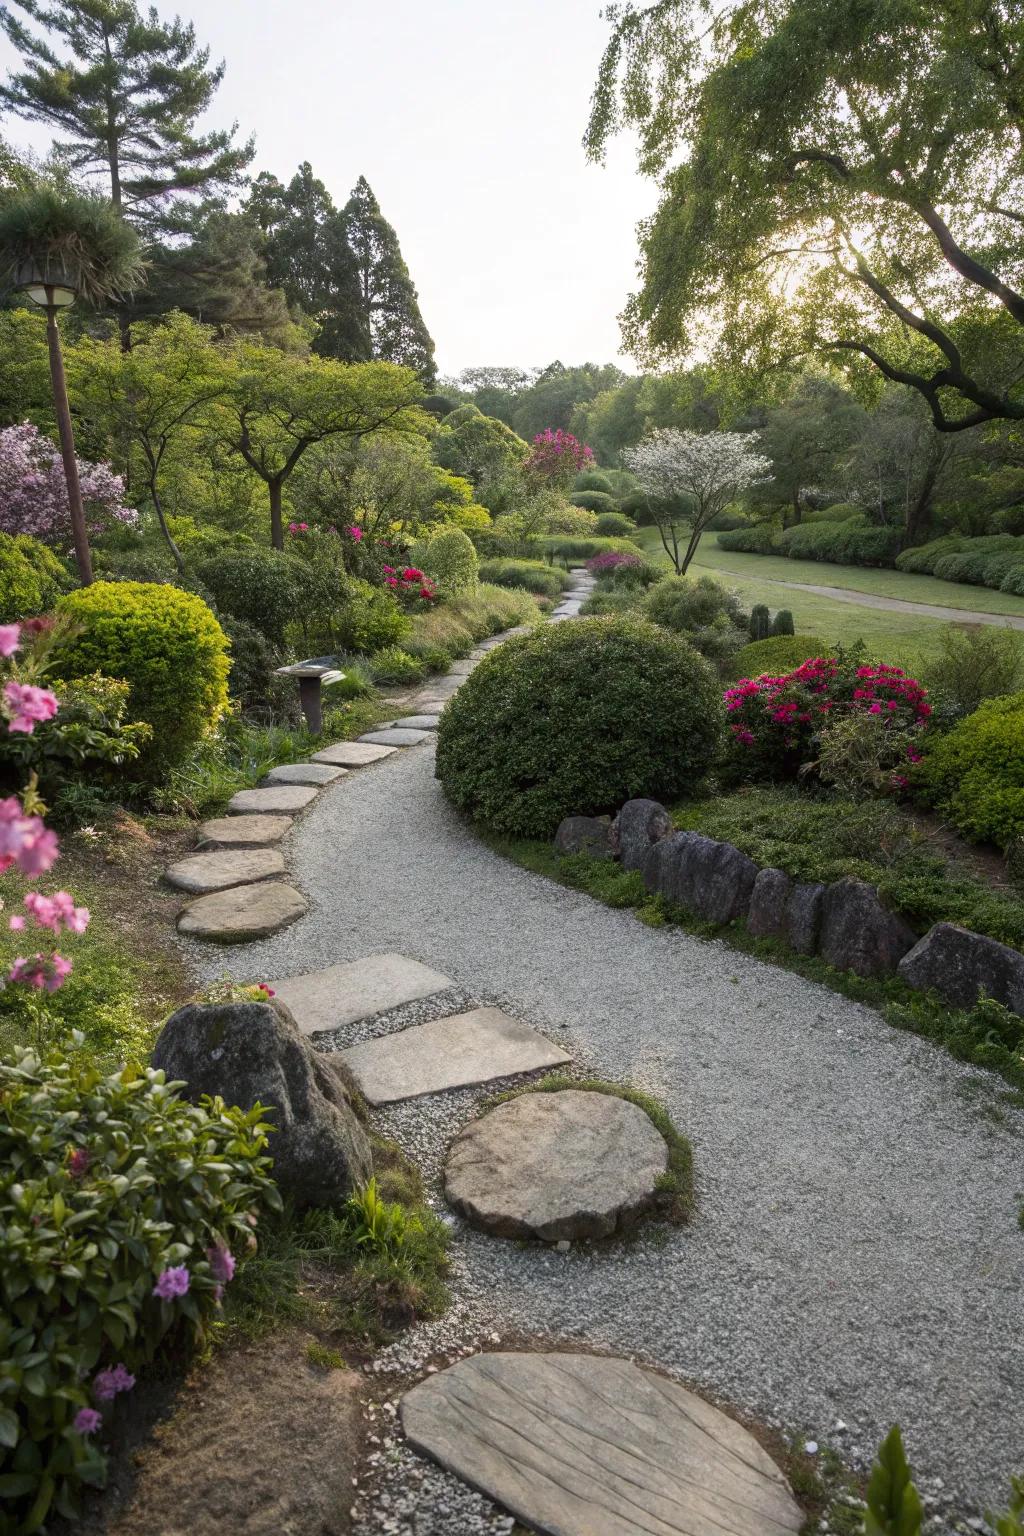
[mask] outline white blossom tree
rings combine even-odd
[[[664,547],[673,562],[677,574],[685,574],[708,524],[746,489],[771,479],[771,460],[754,450],[758,433],[706,432],[658,429],[621,457],[648,495],[650,508]]]

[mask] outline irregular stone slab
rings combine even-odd
[[[175,887],[193,893],[201,894],[259,881],[284,873],[285,866],[283,857],[279,850],[271,848],[251,848],[198,853],[175,863],[165,871],[165,879]]]
[[[828,963],[841,970],[851,970],[864,977],[881,977],[895,973],[900,960],[917,942],[917,935],[902,918],[883,907],[873,886],[863,881],[848,876],[828,886],[823,896],[820,943],[820,954]]]
[[[360,737],[359,741],[372,744],[396,747],[402,747],[416,744],[426,739],[429,733],[423,730],[393,728],[367,733]]]
[[[652,1202],[658,1177],[667,1171],[667,1144],[645,1112],[635,1104],[608,1094],[568,1089],[549,1093],[525,1093],[471,1123],[453,1143],[445,1166],[445,1194],[455,1209],[486,1229],[506,1238],[534,1237],[549,1241],[607,1237],[639,1215]]]
[[[332,782],[341,777],[348,771],[344,767],[312,762],[277,765],[267,774],[263,783],[268,785],[289,784],[321,786]]]
[[[440,1092],[568,1062],[571,1058],[534,1030],[494,1008],[483,1008],[416,1026],[376,1039],[357,1044],[340,1053],[369,1103],[377,1105]]]
[[[429,697],[418,697],[411,701],[412,707],[421,713],[435,715],[439,715],[449,701],[447,698],[431,696]]]
[[[808,882],[796,884],[789,899],[786,916],[787,942],[798,953],[809,955],[816,953],[819,940],[824,895],[827,888],[824,883]]]
[[[612,825],[612,846],[619,855],[623,868],[629,870],[641,870],[651,847],[674,831],[670,815],[660,803],[650,799],[639,798],[627,802],[620,810]]]
[[[307,906],[304,896],[284,882],[267,881],[259,884],[243,885],[201,896],[187,906],[180,915],[177,926],[182,933],[216,942],[240,943],[262,938],[288,925],[306,912]]]
[[[764,868],[759,871],[753,885],[747,919],[748,930],[755,937],[786,941],[788,936],[787,921],[788,904],[793,890],[793,880],[778,868]]]
[[[253,788],[237,792],[228,803],[228,813],[238,814],[254,812],[269,815],[287,815],[303,809],[316,797],[316,788],[297,785],[280,785]]]
[[[470,658],[453,662],[449,669],[449,675],[463,677],[470,675],[474,667],[474,660],[471,656]]]
[[[747,1430],[683,1386],[624,1360],[573,1354],[496,1353],[473,1356],[420,1382],[401,1401],[402,1426],[410,1443],[495,1501],[532,1530],[554,1536],[797,1536],[805,1519],[778,1467]]]
[[[347,768],[356,768],[368,765],[388,757],[397,749],[393,746],[374,745],[363,741],[342,741],[312,754],[312,761]]]
[[[169,1080],[184,1080],[188,1097],[197,1102],[204,1095],[221,1096],[227,1104],[249,1109],[258,1102],[271,1108],[274,1179],[301,1206],[338,1206],[373,1174],[372,1156],[367,1136],[356,1117],[343,1081],[301,1035],[286,1006],[276,997],[270,1001],[186,1005],[168,1018],[156,1042],[152,1062],[167,1072]]]
[[[200,830],[201,843],[232,847],[256,847],[265,846],[279,842],[292,826],[292,819],[281,815],[240,814],[211,819],[201,825]]]
[[[981,990],[1019,1015],[1024,1015],[1024,954],[992,939],[947,922],[939,922],[898,962],[898,975],[912,987],[922,990],[933,989],[956,1007],[969,1008],[977,1002]]]
[[[724,924],[747,915],[754,884],[758,871],[754,862],[733,846],[691,831],[675,833],[654,844],[642,865],[646,887],[665,896],[667,900],[712,923]]]
[[[596,858],[610,859],[613,855],[611,840],[611,823],[606,819],[578,816],[563,819],[559,826],[554,837],[554,847],[557,852],[564,855],[583,853]]]
[[[446,990],[454,985],[450,978],[413,959],[394,953],[387,953],[333,966],[320,971],[274,980],[270,983],[276,994],[291,1011],[301,1032],[308,1035],[328,1031]]]
[[[428,732],[437,730],[440,718],[438,713],[416,714],[401,718],[394,723],[397,728],[406,729],[415,729]]]

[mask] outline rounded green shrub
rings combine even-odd
[[[478,556],[473,542],[461,528],[447,527],[438,531],[429,539],[417,544],[410,552],[409,564],[420,568],[435,581],[443,594],[468,591],[476,586],[478,578]]]
[[[333,633],[328,636],[333,642],[326,650],[338,649],[370,654],[404,639],[411,629],[411,621],[390,591],[359,579],[352,579],[347,584],[333,618]]]
[[[629,798],[648,795],[667,800],[690,791],[708,770],[722,743],[725,716],[714,670],[685,640],[641,619],[580,619],[515,638],[486,656],[446,707],[438,735],[437,775],[451,801],[496,832],[515,836],[548,837],[566,815],[613,812]]]
[[[1024,695],[1020,692],[988,700],[946,734],[936,734],[928,739],[924,758],[913,774],[914,784],[925,803],[934,806],[955,828],[974,840],[993,843],[1005,849],[1024,833]]]
[[[570,498],[574,506],[598,514],[606,514],[619,511],[616,499],[608,493],[594,490],[574,491]]]
[[[748,631],[751,641],[758,642],[768,638],[771,633],[771,626],[770,611],[766,604],[755,604],[751,610],[748,627]]]
[[[568,502],[555,506],[545,514],[541,527],[546,535],[563,535],[568,537],[589,538],[595,534],[597,519],[596,511]]]
[[[772,622],[771,633],[777,636],[793,636],[795,632],[795,626],[792,612],[788,610],[778,610]]]
[[[41,614],[53,606],[59,596],[73,585],[69,572],[52,550],[28,535],[0,534],[0,622],[6,623]]]
[[[154,732],[140,762],[144,773],[154,777],[182,759],[217,723],[227,708],[228,640],[209,607],[197,596],[166,584],[97,582],[61,597],[58,606],[80,629],[55,652],[55,672],[70,679],[98,672],[127,681],[130,685],[129,714],[148,723]]]
[[[627,538],[636,533],[636,524],[621,511],[607,511],[599,514],[595,528],[595,533],[601,537]]]
[[[196,562],[194,569],[199,580],[212,595],[218,609],[252,626],[277,645],[283,644],[286,630],[303,598],[305,571],[295,558],[271,549],[255,547],[248,549],[227,550]]]
[[[766,675],[783,675],[794,670],[807,660],[831,654],[831,648],[817,636],[779,634],[745,645],[729,659],[726,674],[729,680]]]
[[[502,559],[492,559],[482,563],[479,572],[480,580],[497,586],[520,588],[534,594],[557,598],[568,584],[568,575],[541,561]]]
[[[864,508],[856,503],[840,502],[824,508],[811,509],[804,512],[802,520],[803,524],[828,523],[840,523],[864,516]]]
[[[199,1106],[181,1100],[158,1071],[128,1068],[104,1077],[84,1050],[60,1048],[44,1058],[24,1047],[0,1062],[0,1096],[4,1104],[0,1177],[0,1480],[4,1492],[4,1530],[34,1533],[56,1516],[74,1516],[83,1486],[103,1486],[107,1463],[89,1423],[98,1424],[115,1391],[131,1391],[134,1377],[163,1348],[200,1339],[215,1317],[226,1254],[244,1260],[252,1241],[251,1212],[281,1206],[270,1172],[262,1109],[226,1108],[219,1099]],[[164,1301],[153,1290],[167,1270],[184,1270],[188,1291]]]
[[[1019,595],[1024,595],[1024,563],[1010,567],[1001,580],[999,589],[1004,592]]]
[[[722,532],[718,536],[718,547],[725,550],[765,554],[777,552],[779,530],[776,525],[769,523],[756,523]]]
[[[896,568],[903,571],[918,574],[934,574],[934,568],[937,561],[946,554],[957,552],[971,542],[967,537],[959,535],[947,535],[930,541],[923,545],[914,546],[902,551],[897,557],[895,563]]]
[[[221,616],[220,622],[230,644],[230,670],[228,678],[228,690],[231,698],[239,701],[244,710],[269,704],[281,684],[287,685],[290,680],[275,677],[276,668],[283,664],[283,654],[262,632],[246,621],[227,614]]]
[[[703,655],[712,661],[725,662],[747,639],[745,622],[737,598],[711,577],[703,575],[695,579],[687,577],[666,577],[652,586],[644,604],[644,612],[649,619],[681,634]]]
[[[609,476],[600,470],[590,469],[584,470],[577,474],[573,482],[572,488],[575,493],[589,491],[611,495],[615,492]]]

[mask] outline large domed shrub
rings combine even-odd
[[[478,578],[478,555],[472,540],[460,527],[444,527],[435,532],[432,536],[417,543],[409,553],[409,563],[423,569],[438,585],[445,595],[471,590],[476,586]]]
[[[142,763],[143,771],[153,777],[181,759],[215,726],[227,707],[228,646],[226,636],[208,606],[197,596],[170,585],[128,582],[96,582],[62,597],[58,608],[76,621],[80,631],[60,647],[55,658],[55,672],[70,679],[98,672],[127,681],[130,686],[129,714],[152,725],[153,736]]]
[[[719,687],[711,667],[687,642],[665,630],[636,619],[587,619],[556,625],[507,642],[484,659],[445,709],[438,733],[437,774],[450,800],[496,832],[529,837],[550,837],[564,816],[612,812],[631,797],[650,795],[667,800],[690,791],[711,765],[723,738],[724,720]]]

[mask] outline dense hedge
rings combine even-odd
[[[55,656],[55,673],[68,679],[98,673],[126,680],[130,686],[130,716],[148,723],[154,732],[139,764],[145,774],[155,777],[185,756],[215,725],[227,708],[228,640],[207,604],[195,595],[165,584],[97,582],[61,597],[58,607],[80,625],[80,631],[60,646]]]
[[[994,843],[1004,849],[1024,834],[1024,692],[990,699],[946,734],[929,739],[924,758],[915,771],[914,784],[925,803],[935,806],[954,827],[973,839]]]
[[[817,636],[777,634],[745,646],[729,659],[726,672],[729,679],[754,678],[764,675],[780,675],[796,669],[806,660],[831,654],[830,647]]]
[[[621,511],[608,511],[599,515],[595,528],[595,533],[601,537],[619,537],[628,538],[633,536],[636,531],[636,524]]]
[[[846,502],[840,502],[825,508],[811,509],[803,513],[803,523],[841,523],[864,515],[864,508],[854,503]]]
[[[892,566],[900,547],[901,530],[894,527],[871,526],[862,513],[844,522],[802,523],[784,530],[779,534],[775,547],[777,552],[790,558],[868,566]]]
[[[258,630],[275,644],[283,645],[287,627],[294,618],[297,605],[303,600],[303,568],[294,557],[270,549],[254,547],[250,549],[228,550],[198,561],[194,567],[197,578],[210,592],[218,608]]]
[[[574,506],[599,514],[618,512],[618,504],[614,497],[608,493],[594,490],[574,491],[569,499]]]
[[[548,837],[566,815],[611,812],[631,797],[649,795],[667,800],[691,792],[713,762],[723,738],[723,711],[716,674],[687,642],[657,626],[634,619],[582,619],[511,640],[484,659],[446,707],[438,734],[437,775],[452,802],[498,833],[531,837]]]
[[[718,535],[718,547],[725,550],[763,554],[776,553],[779,529],[776,525],[768,523],[754,523],[723,532]]]
[[[902,552],[896,560],[897,568],[904,571],[932,575],[939,579],[980,585],[1024,596],[1024,537],[1003,533],[973,538],[960,535],[947,535]]]
[[[541,561],[505,559],[492,559],[481,563],[479,573],[482,581],[505,587],[520,588],[534,594],[557,598],[569,583],[567,574]]]
[[[601,553],[612,550],[624,552],[636,553],[636,542],[622,538],[592,537],[574,537],[553,535],[542,538],[539,542],[545,551],[556,558],[572,561],[584,562]]]

